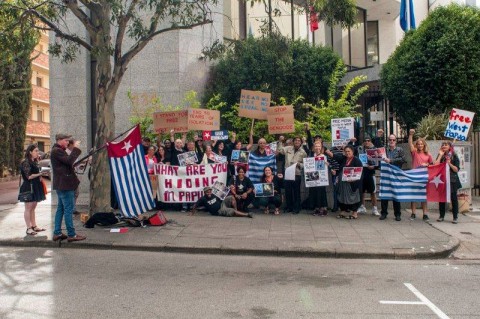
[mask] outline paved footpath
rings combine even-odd
[[[86,241],[71,243],[64,241],[60,245],[52,241],[53,218],[56,207],[51,206],[49,193],[47,200],[37,206],[37,225],[49,229],[35,236],[25,236],[22,203],[0,205],[0,246],[25,246],[131,250],[172,251],[195,253],[236,254],[311,257],[411,259],[416,258],[436,258],[451,257],[463,259],[480,259],[480,212],[478,202],[474,203],[474,211],[460,217],[458,226],[446,221],[440,224],[434,220],[438,217],[438,212],[430,211],[431,223],[426,223],[420,220],[409,221],[410,212],[404,209],[401,223],[394,221],[392,213],[387,220],[383,221],[372,215],[362,215],[356,220],[336,219],[334,214],[324,217],[311,216],[305,211],[298,215],[284,214],[278,216],[268,215],[258,212],[253,219],[216,217],[200,211],[193,217],[180,212],[166,212],[169,223],[162,227],[129,228],[127,233],[110,233],[111,227],[96,227],[92,229],[83,228],[79,218],[75,216],[75,225],[77,232],[88,237]],[[447,220],[452,218],[449,214]]]

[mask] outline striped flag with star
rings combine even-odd
[[[428,181],[426,189],[427,189],[427,201],[430,202],[443,202],[443,203],[451,201],[450,178],[450,171],[449,167],[446,162],[435,165],[428,166]]]
[[[137,125],[129,131],[124,134],[124,138],[118,141],[114,141],[107,143],[107,148],[112,179],[116,196],[121,210],[124,216],[129,217],[134,217],[154,208],[154,200],[152,194],[152,190],[146,164],[139,126]]]
[[[380,189],[379,198],[382,200],[394,200],[398,202],[425,202],[427,198],[426,187],[428,176],[428,172],[426,167],[418,168],[404,171],[396,166],[387,163],[381,162]]]

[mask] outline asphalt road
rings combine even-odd
[[[441,260],[427,261],[309,259],[264,257],[199,255],[70,249],[25,249],[1,248],[0,253],[0,318],[479,318],[480,264]]]

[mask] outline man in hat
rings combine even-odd
[[[227,196],[223,202],[216,196],[212,194],[212,187],[204,187],[204,196],[199,199],[194,205],[189,215],[193,215],[197,212],[197,207],[205,207],[208,212],[212,215],[216,216],[235,217],[246,217],[253,218],[253,215],[250,213],[244,213],[237,210],[235,198],[232,196]]]
[[[65,134],[56,134],[56,142],[52,148],[51,153],[51,163],[53,174],[52,189],[56,191],[58,198],[58,206],[55,215],[55,226],[53,236],[54,241],[66,239],[70,242],[85,240],[86,236],[77,235],[73,223],[73,216],[75,191],[80,183],[75,173],[73,165],[81,153],[79,147],[79,141],[75,141],[69,155],[66,151],[71,135]],[[62,220],[65,219],[65,223],[67,230],[67,235],[63,234],[61,230]]]

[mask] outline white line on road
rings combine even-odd
[[[439,318],[444,319],[449,319],[449,317],[444,313],[427,298],[415,288],[412,284],[408,283],[404,283],[405,286],[421,300],[422,301],[383,301],[385,300],[378,301],[382,304],[386,304],[409,305],[425,305],[429,307]]]

